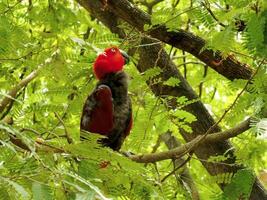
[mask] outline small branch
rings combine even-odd
[[[63,126],[64,128],[66,137],[69,144],[73,143],[73,141],[69,134],[67,130],[67,128],[64,122],[58,114],[59,113],[55,112],[54,113],[56,117],[60,122]]]
[[[0,61],[16,61],[27,58],[28,56],[33,54],[33,52],[31,51],[25,55],[15,58],[0,58]]]
[[[9,113],[12,108],[15,101],[15,99],[11,99],[11,100],[4,112],[2,114],[0,118],[0,119],[4,119]],[[22,92],[25,91],[25,87],[24,86],[23,90],[22,90],[17,94],[16,98],[17,98],[24,93]]]
[[[192,64],[190,62],[186,62],[186,60],[185,51],[182,51],[182,53],[184,57],[183,58],[183,62],[182,67],[183,65],[184,71],[184,78],[187,79],[187,64]],[[178,64],[177,68],[180,66],[182,65],[179,65]]]
[[[37,146],[36,147],[37,151],[53,152],[54,153],[68,153],[67,151],[58,147],[53,146],[45,143],[45,140],[43,140],[39,138],[36,142]]]
[[[182,58],[187,57],[187,55],[183,55],[185,56],[173,56],[172,55],[171,60],[180,59],[184,59]]]
[[[16,97],[18,92],[30,82],[37,77],[42,68],[47,64],[51,63],[53,57],[55,57],[58,53],[58,51],[56,51],[52,53],[51,57],[45,60],[44,63],[40,64],[37,68],[37,69],[32,72],[25,78],[20,81],[16,86],[12,88],[4,98],[0,102],[0,113],[4,112],[3,111],[9,103],[11,103]]]
[[[92,28],[88,26],[87,29],[87,30],[83,35],[83,40],[85,41],[89,38],[90,32]],[[85,48],[81,48],[80,53],[80,54],[82,57],[85,53],[86,49]]]
[[[16,3],[12,6],[8,6],[8,9],[6,10],[2,13],[0,15],[3,15],[7,13],[17,6],[20,2],[21,3],[22,0],[18,0],[17,3]]]
[[[130,159],[137,162],[142,163],[151,163],[159,161],[168,159],[179,158],[185,155],[187,152],[192,151],[200,144],[207,143],[213,143],[228,139],[236,136],[242,133],[250,128],[249,126],[250,118],[231,129],[224,131],[211,134],[207,135],[203,140],[203,135],[200,135],[195,138],[189,142],[179,147],[172,149],[171,150],[158,153],[147,154],[130,156]]]
[[[192,200],[199,200],[199,193],[193,178],[191,175],[187,166],[184,166],[182,170],[178,171],[174,170],[175,171],[174,173],[176,180],[177,184],[179,184],[183,186],[186,191],[191,194]],[[161,135],[161,137],[164,142],[168,148],[168,149],[172,149],[178,147],[182,145],[176,137],[174,137],[170,131],[167,131],[167,132]],[[182,163],[186,163],[185,159],[183,158],[179,158],[177,159],[172,159],[174,167],[178,169],[179,167],[177,166],[182,166]],[[192,155],[191,154],[188,156],[192,158]]]
[[[140,44],[133,47],[140,47],[151,46],[159,44],[162,44],[162,42],[160,41],[157,42],[145,44]]]
[[[13,106],[14,100],[12,99],[11,101],[4,112],[2,114],[0,118],[0,119],[4,119],[8,114]]]
[[[31,151],[31,149],[20,139],[15,137],[14,135],[10,134],[10,141],[15,145],[18,147],[21,147],[19,148],[23,149],[27,151]]]
[[[214,99],[217,91],[217,87],[214,87],[211,97],[211,101]]]
[[[202,3],[202,4],[206,9],[212,17],[220,26],[225,27],[226,27],[226,25],[219,21],[219,20],[212,11],[209,5]]]
[[[13,124],[13,118],[9,116],[5,116],[0,122],[3,123],[5,123],[11,125]]]
[[[153,146],[152,151],[151,153],[155,153],[159,147],[161,142],[162,142],[162,141],[160,134],[155,145]]]
[[[179,4],[180,0],[176,0],[173,4],[172,7],[174,8]]]
[[[163,160],[176,158],[175,159],[182,157],[189,148],[194,145],[200,136],[198,136],[198,137],[187,143],[181,146],[168,151],[158,153],[154,153],[142,155],[135,155],[129,156],[130,159],[136,162],[143,163],[152,163]],[[250,118],[231,129],[224,131],[211,134],[206,137],[202,142],[203,143],[210,143],[228,139],[236,136],[249,129],[249,126]],[[44,151],[58,153],[66,153],[66,151],[60,148],[56,147],[50,145],[45,143],[45,140],[40,139],[36,139],[36,143],[41,146],[37,146],[37,151]],[[20,139],[12,137],[12,134],[10,139],[13,144],[25,150],[30,151],[30,150]],[[28,131],[32,131],[37,134],[40,134],[36,131],[27,129]],[[26,132],[26,129],[22,130]]]
[[[23,128],[19,131],[21,132],[28,131],[33,133],[39,136],[41,136],[41,133],[31,128]]]
[[[176,173],[176,171],[182,167],[188,162],[190,161],[191,157],[192,156],[187,156],[189,157],[185,160],[178,166],[174,169],[161,180],[161,183],[163,183],[167,178]]]
[[[250,122],[251,118],[248,118],[235,127],[227,130],[225,131],[209,134],[205,139],[205,142],[216,142],[229,139],[230,138],[236,137],[238,135],[244,132],[250,128]]]
[[[184,76],[185,79],[187,79],[187,64],[191,64],[186,62],[188,61],[187,60],[186,53],[183,49],[182,51],[182,55],[184,56],[183,59]],[[188,31],[190,26],[190,17],[187,21],[186,25],[186,29],[184,30]],[[189,9],[192,9],[193,5],[191,0],[190,2],[190,6]],[[175,7],[177,6],[175,5],[174,5]],[[178,65],[177,67],[179,67]]]
[[[50,152],[57,153],[69,153],[65,150],[51,145],[45,143],[45,140],[41,139],[42,138],[37,138],[35,142],[36,146],[36,151]],[[31,150],[21,139],[17,138],[11,134],[9,134],[10,136],[10,141],[16,146],[26,151],[31,151]]]
[[[201,99],[202,93],[202,92],[204,81],[201,81],[199,85],[199,96]],[[205,79],[207,75],[208,70],[208,66],[206,65],[204,65],[204,68],[203,79]]]
[[[36,51],[30,51],[24,55],[21,56],[16,58],[0,58],[0,61],[17,61],[23,59],[27,59],[28,57],[32,57],[30,56],[36,55],[45,50],[48,50],[52,48],[50,47],[46,48],[43,48]]]
[[[0,113],[4,112],[3,111],[6,107],[12,100],[13,99],[15,99],[18,92],[24,87],[31,81],[35,78],[37,77],[38,73],[39,72],[41,68],[39,66],[39,68],[35,70],[31,73],[25,78],[18,83],[18,84],[9,91],[6,97],[4,97],[0,103]]]

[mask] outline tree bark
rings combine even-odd
[[[116,16],[119,17],[140,31],[145,33],[153,37],[170,45],[185,51],[191,54],[222,75],[230,80],[237,79],[249,79],[251,76],[253,71],[246,64],[242,64],[232,56],[228,56],[227,58],[223,58],[220,52],[218,51],[209,50],[204,48],[205,44],[205,40],[187,31],[179,29],[175,31],[169,31],[165,25],[160,25],[153,27],[148,31],[144,31],[144,24],[148,25],[151,24],[151,16],[134,6],[133,4],[126,0],[108,0],[108,4],[103,5],[101,0],[91,0],[91,2],[84,0],[77,0],[80,4],[86,8],[90,4],[90,7],[102,8],[95,10],[91,9],[92,15],[100,17],[103,21],[103,15],[115,13]],[[96,4],[93,7],[91,4]]]
[[[179,86],[171,87],[158,83],[150,86],[153,93],[157,96],[166,96],[179,97],[184,96],[190,99],[197,99],[197,95],[190,86],[177,69],[174,63],[170,59],[168,55],[162,47],[160,44],[156,45],[142,46],[138,51],[140,56],[137,68],[141,73],[154,66],[156,61],[158,66],[164,71],[159,75],[163,82],[171,77],[174,77],[180,80]],[[121,18],[140,30],[143,30],[144,23],[149,23],[150,18],[147,14],[141,11],[125,0],[109,0],[107,5],[103,5],[100,0],[77,0],[80,4],[105,25],[113,32],[118,34],[121,37],[126,37],[122,30],[118,26],[118,18]],[[234,173],[243,167],[235,165],[235,159],[233,147],[231,145],[227,140],[214,143],[207,143],[204,145],[200,145],[195,151],[195,153],[202,163],[203,165],[212,176],[223,173]],[[192,124],[193,133],[190,134],[181,129],[180,131],[184,139],[188,142],[202,133],[205,133],[215,122],[202,103],[199,101],[185,107],[185,110],[195,115],[198,120]],[[226,62],[221,61],[221,67],[232,68],[236,68],[235,78],[241,78],[248,79],[251,75],[251,70],[239,64],[234,63],[233,59]],[[252,200],[267,199],[267,194],[260,182],[256,178],[251,194],[250,199]],[[211,156],[223,155],[226,151],[229,157],[224,163],[211,163],[206,160]],[[217,58],[212,53],[212,57],[206,58],[202,57],[203,61],[208,64],[213,62],[217,63]],[[154,43],[156,40],[146,37],[142,41],[143,44]],[[176,108],[176,101],[171,101],[169,105],[171,110]],[[183,41],[181,45],[184,44],[192,45],[192,41]],[[212,132],[219,132],[220,128],[217,126]],[[223,74],[231,80],[234,78],[225,73]],[[220,183],[219,186],[223,189],[225,185]],[[244,69],[247,73],[238,73]],[[226,63],[231,63],[231,65],[227,67]],[[197,45],[200,43],[195,41]],[[191,39],[195,40],[193,36]],[[208,51],[207,54],[211,54]]]

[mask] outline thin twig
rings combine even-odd
[[[180,13],[179,13],[173,17],[167,20],[163,23],[160,25],[162,25],[166,24],[180,16],[186,13],[198,8],[199,7],[201,6],[196,6],[194,7],[190,7],[187,9],[186,9]],[[148,30],[151,31],[151,30],[152,29]]]
[[[206,9],[212,17],[220,26],[225,27],[226,27],[226,25],[219,21],[219,20],[215,15],[211,9],[210,6],[204,3],[202,3],[202,4]]]
[[[44,63],[40,64],[37,68],[37,69],[33,71],[26,77],[19,82],[16,86],[12,88],[4,98],[0,102],[0,113],[4,112],[3,111],[10,102],[16,98],[18,92],[29,83],[37,77],[39,73],[43,68],[43,67],[52,62],[53,58],[58,54],[58,51],[54,51],[56,52],[53,52],[50,58],[45,60]]]
[[[214,87],[210,100],[212,101],[215,97],[217,91],[217,87]]]
[[[19,1],[12,6],[8,6],[8,9],[6,10],[2,13],[0,15],[3,15],[7,13],[17,6],[20,2],[21,3],[22,0],[17,0]]]
[[[43,51],[49,49],[51,49],[51,47],[47,47],[49,48],[43,48],[38,50],[34,52],[35,51],[30,51],[24,55],[21,56],[16,58],[0,58],[0,61],[17,61],[22,59],[26,59],[28,56],[32,56],[38,54]]]
[[[171,60],[180,59],[184,59],[182,58],[187,57],[187,55],[183,55],[185,56],[173,56],[172,55]]]
[[[31,73],[25,78],[19,82],[16,86],[11,89],[8,93],[2,100],[0,103],[0,112],[1,114],[6,107],[12,100],[13,99],[15,99],[18,92],[24,87],[31,81],[36,78],[41,68],[39,67]]]
[[[73,141],[69,134],[67,130],[67,128],[64,122],[58,114],[59,113],[55,112],[54,113],[56,117],[60,122],[63,126],[64,128],[66,137],[69,144],[73,143]]]
[[[199,85],[199,98],[201,98],[202,94],[202,92],[204,81],[202,80]],[[205,79],[207,75],[208,71],[208,66],[206,65],[204,65],[204,68],[203,79]]]
[[[174,174],[175,174],[176,171],[182,167],[188,162],[190,161],[191,157],[192,156],[187,156],[189,157],[180,164],[180,165],[175,168],[161,180],[161,184],[162,183],[169,177]]]
[[[151,153],[155,153],[159,147],[162,141],[161,136],[162,135],[159,135],[157,141],[153,147]]]
[[[205,65],[205,63],[194,61],[187,61],[189,62],[185,62],[181,64],[177,65],[177,67],[183,66],[189,64],[194,64],[201,65]],[[186,56],[183,57],[183,58],[184,59]]]
[[[174,8],[179,4],[180,0],[175,0],[177,1],[173,3],[172,7]]]
[[[134,46],[135,47],[142,47],[151,46],[163,43],[160,41],[157,42],[145,44],[142,44]]]
[[[19,131],[22,132],[27,131],[37,134],[35,135],[41,136],[41,133],[31,128],[23,128]]]
[[[184,56],[183,59],[183,63],[181,65],[177,65],[177,68],[179,68],[179,66],[183,66],[184,72],[184,78],[187,79],[187,64],[193,64],[191,62],[187,62],[186,60],[185,51],[182,51],[182,55]]]

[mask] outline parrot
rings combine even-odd
[[[129,62],[129,57],[126,52],[122,51],[117,46],[113,46],[106,49],[102,53],[98,55],[93,65],[93,71],[95,76],[98,81],[95,88],[85,101],[82,112],[80,124],[80,130],[98,134],[105,136],[105,138],[100,139],[99,142],[104,146],[109,147],[115,151],[118,151],[121,147],[125,139],[129,134],[133,124],[132,109],[131,99],[128,94],[128,81],[129,79],[127,73],[123,71],[123,67]],[[81,139],[85,139],[82,136],[81,134]]]

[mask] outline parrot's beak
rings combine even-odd
[[[128,64],[130,59],[129,56],[125,51],[121,50],[120,51],[120,52],[124,58],[125,62],[125,64]]]

